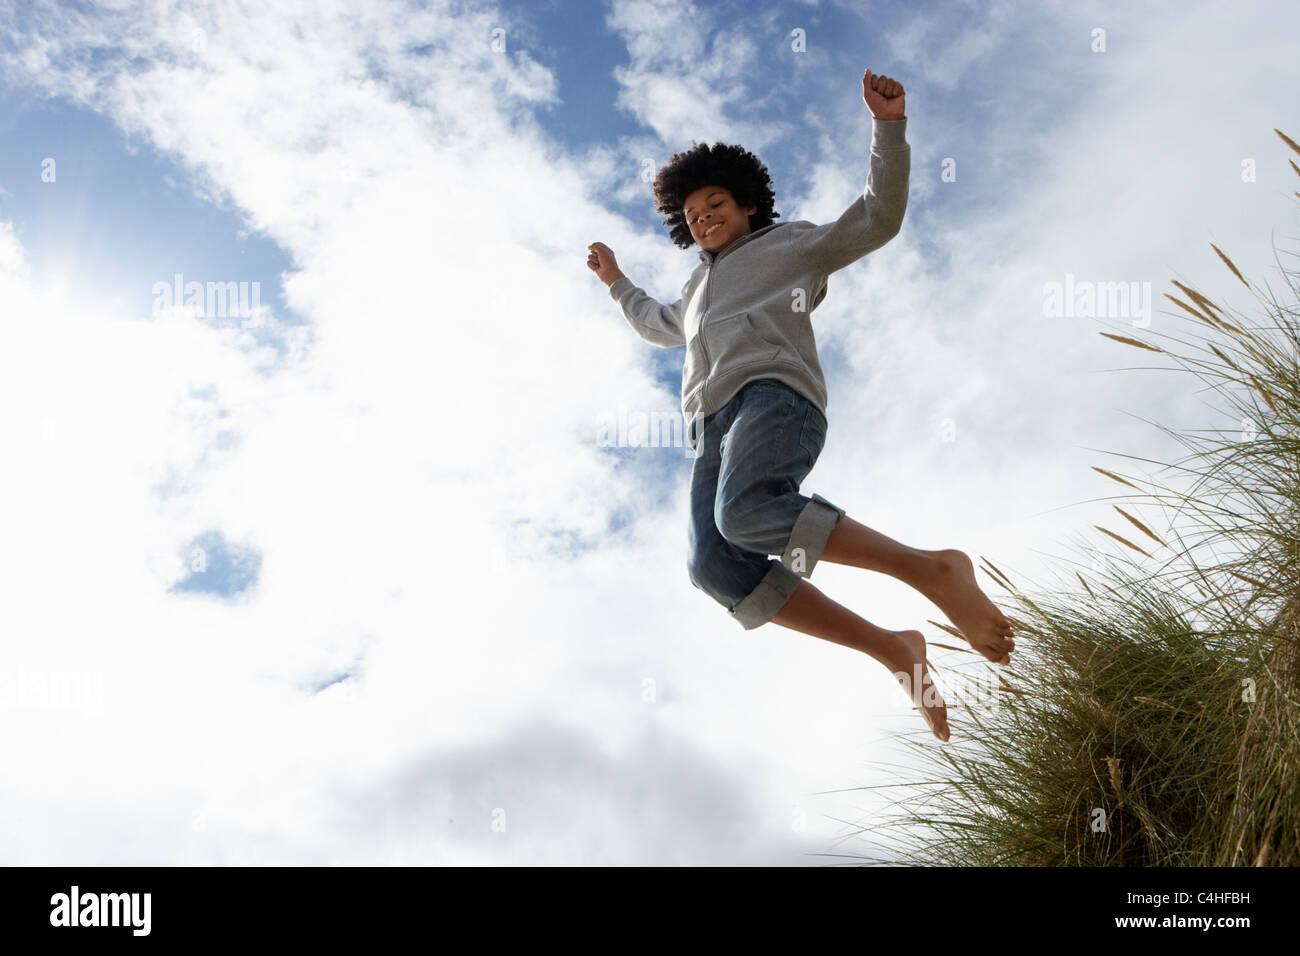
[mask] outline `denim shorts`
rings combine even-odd
[[[776,379],[758,379],[745,384],[724,407],[704,420],[691,478],[688,570],[691,582],[721,604],[746,631],[770,621],[792,595],[801,577],[808,577],[820,558],[829,535],[845,511],[815,493],[811,498],[799,494],[799,485],[815,464],[826,439],[827,420],[817,407],[793,389]]]

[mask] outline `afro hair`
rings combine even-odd
[[[711,148],[705,143],[694,144],[691,149],[673,155],[667,164],[658,171],[653,187],[657,210],[666,216],[662,223],[671,228],[670,237],[678,247],[685,249],[695,244],[683,210],[686,198],[695,191],[705,186],[716,185],[728,189],[740,207],[756,206],[756,211],[749,218],[750,232],[771,224],[781,213],[774,211],[774,195],[771,179],[765,165],[753,154],[737,145],[728,145],[715,142]]]

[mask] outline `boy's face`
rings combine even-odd
[[[721,186],[709,185],[696,190],[687,197],[684,204],[684,214],[695,242],[703,249],[716,253],[736,239],[750,233],[749,215],[756,212],[756,206],[740,207],[729,190]]]

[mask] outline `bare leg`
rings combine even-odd
[[[907,583],[937,605],[974,648],[991,661],[1007,664],[1014,646],[1011,625],[978,586],[970,558],[963,552],[953,549],[930,551],[912,548],[867,527],[845,515],[836,524],[821,555],[822,560],[886,573]]]
[[[772,619],[774,623],[866,653],[884,665],[893,673],[938,738],[947,742],[949,735],[945,705],[930,677],[926,664],[924,636],[918,630],[890,631],[876,626],[830,599],[804,578],[787,602]]]

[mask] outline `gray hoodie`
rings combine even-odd
[[[686,345],[681,396],[689,446],[696,451],[704,419],[722,408],[747,381],[773,377],[791,386],[826,414],[827,394],[809,315],[825,297],[829,274],[882,247],[900,230],[908,199],[910,148],[905,139],[906,119],[880,120],[873,117],[870,168],[865,191],[834,222],[819,226],[809,221],[773,223],[732,241],[718,253],[699,249],[700,263],[682,289],[680,298],[671,305],[661,305],[625,276],[610,284],[609,291],[640,338],[664,348]]]

